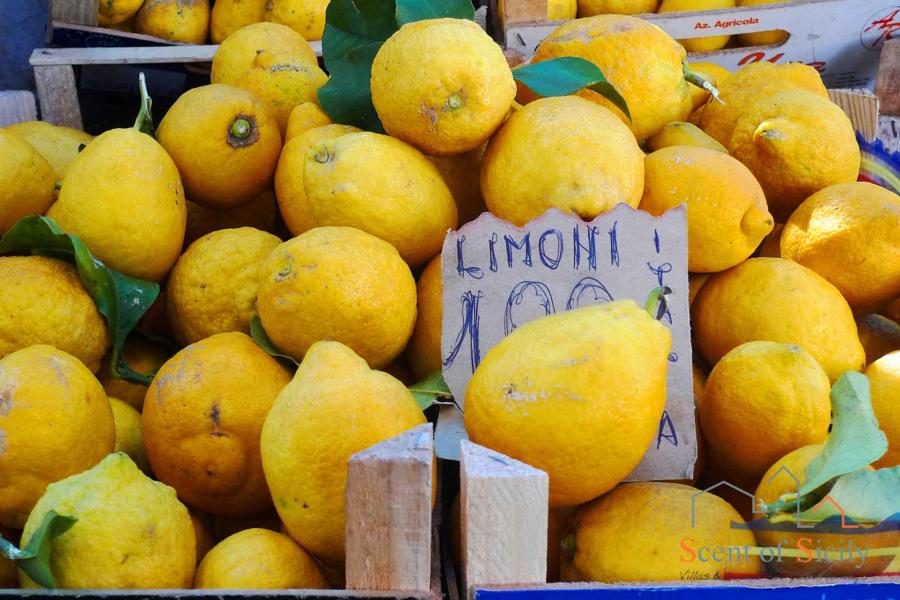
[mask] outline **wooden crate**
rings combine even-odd
[[[448,588],[458,594],[450,600],[589,600],[605,596],[622,600],[633,600],[659,597],[674,600],[714,599],[719,600],[769,599],[776,600],[819,600],[823,598],[843,598],[892,599],[900,597],[900,577],[792,579],[767,579],[716,581],[685,581],[618,584],[589,583],[567,584],[546,584],[547,563],[548,481],[547,474],[502,454],[463,440],[460,465],[460,538],[463,564],[462,573],[455,585],[448,581]],[[452,568],[446,571],[455,578]],[[452,537],[445,532],[444,539]]]
[[[136,599],[245,597],[260,600],[271,598],[332,599],[385,599],[440,600],[442,596],[438,534],[440,510],[433,510],[434,445],[432,424],[425,424],[353,455],[348,462],[346,521],[346,590],[166,590],[0,590],[0,599],[76,598],[82,600]]]

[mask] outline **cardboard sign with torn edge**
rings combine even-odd
[[[673,332],[667,384],[667,404],[661,420],[658,434],[641,463],[627,480],[691,479],[697,448],[692,380],[692,358],[688,298],[686,206],[680,205],[659,218],[621,204],[590,222],[554,209],[520,228],[486,213],[458,230],[447,233],[442,252],[443,309],[442,338],[443,375],[458,404],[464,409],[465,391],[472,373],[488,351],[518,326],[536,318],[587,305],[629,298],[643,306],[651,289],[664,284],[672,289],[668,312],[662,320]],[[463,433],[457,409],[443,407],[436,440],[439,456],[452,459]]]

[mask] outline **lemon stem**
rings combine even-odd
[[[145,75],[142,71],[139,75],[139,86],[141,98],[141,107],[133,128],[152,137],[155,137],[155,132],[151,110],[152,106],[152,100],[148,92]]]
[[[650,293],[645,304],[644,309],[650,316],[656,320],[661,320],[668,310],[668,296],[673,291],[667,286],[660,286],[653,289]]]
[[[692,71],[688,68],[687,63],[684,63],[683,69],[685,80],[690,83],[705,90],[711,94],[714,99],[722,104],[726,103],[722,100],[719,94],[719,90],[708,80],[698,73]]]
[[[238,140],[244,140],[248,138],[252,131],[252,124],[245,118],[238,118],[233,123],[230,130],[231,135]]]

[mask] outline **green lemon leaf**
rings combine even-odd
[[[328,82],[318,90],[319,104],[334,122],[351,125],[370,131],[383,132],[383,128],[372,103],[370,85],[372,63],[378,51],[386,40],[397,30],[394,1],[381,0],[332,0],[326,11],[326,23],[322,39],[323,57],[326,69],[330,76]]]
[[[559,57],[550,60],[519,67],[513,70],[514,79],[525,85],[535,93],[543,97],[562,96],[573,94],[585,88],[595,91],[610,101],[617,107],[631,120],[630,112],[626,101],[612,84],[608,82],[600,68],[589,61],[578,57]]]
[[[141,98],[141,106],[133,128],[143,133],[155,138],[155,130],[151,111],[152,105],[152,100],[149,95],[146,83],[145,75],[142,71],[139,75],[139,86]]]
[[[396,23],[400,25],[421,20],[441,18],[453,18],[470,20],[474,21],[475,17],[474,5],[471,0],[396,0]]]
[[[856,372],[847,372],[832,386],[831,395],[833,421],[832,430],[821,451],[809,464],[805,472],[805,482],[796,493],[785,494],[780,500],[767,506],[768,513],[796,508],[798,496],[802,507],[808,505],[808,499],[804,498],[837,477],[860,470],[880,458],[887,450],[888,444],[885,434],[880,429],[872,408],[868,377]]]
[[[842,522],[869,523],[880,523],[900,513],[900,466],[872,471],[865,469],[846,474],[839,477],[829,491],[815,506],[800,513],[800,521],[822,521],[831,517],[842,517]]]
[[[110,268],[92,255],[85,244],[77,237],[66,233],[48,216],[29,216],[20,220],[0,240],[0,256],[13,254],[22,255],[32,254],[61,259],[76,265],[81,281],[93,299],[99,312],[105,317],[113,340],[110,363],[112,376],[148,386],[154,374],[140,374],[129,368],[122,357],[122,348],[127,337],[156,299],[160,291],[159,284],[129,277]]]
[[[77,519],[60,515],[51,509],[45,514],[40,526],[36,529],[25,548],[20,550],[8,541],[0,537],[0,555],[16,562],[18,567],[32,580],[42,587],[51,589],[56,587],[56,582],[50,566],[51,541],[69,530],[75,523]]]
[[[441,404],[452,403],[452,393],[443,378],[441,371],[439,370],[433,372],[420,381],[408,388],[423,411],[431,406],[435,404]]]
[[[252,338],[257,344],[262,349],[271,356],[288,360],[296,366],[299,366],[299,362],[279,350],[271,340],[262,325],[259,316],[255,315],[252,319],[250,325],[250,333]]]

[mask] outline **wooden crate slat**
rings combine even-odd
[[[876,137],[878,130],[879,108],[879,98],[867,90],[830,89],[828,93],[831,101],[838,105],[847,115],[856,130],[860,132],[867,141],[873,141]]]
[[[55,125],[61,125],[81,130],[83,127],[75,80],[73,67],[66,65],[51,65],[34,67],[35,83],[40,105],[41,119]]]
[[[69,23],[90,26],[97,26],[98,5],[96,0],[51,0],[51,11],[53,19]]]
[[[35,98],[33,93],[29,91],[6,91],[0,93],[0,128],[25,121],[37,120],[37,111]]]
[[[434,463],[434,450],[432,424],[424,424],[352,456],[348,464],[346,539],[346,584],[348,589],[369,590],[425,591],[431,588],[432,554],[432,482]]]
[[[875,93],[881,101],[881,113],[888,115],[900,115],[900,38],[887,40],[882,47],[879,69],[875,87]]]
[[[211,61],[218,47],[214,45],[195,46],[191,45],[179,45],[177,46],[143,47],[131,47],[115,48],[111,47],[93,48],[71,48],[35,49],[31,55],[30,62],[33,67],[64,65],[144,64],[191,63]]]

